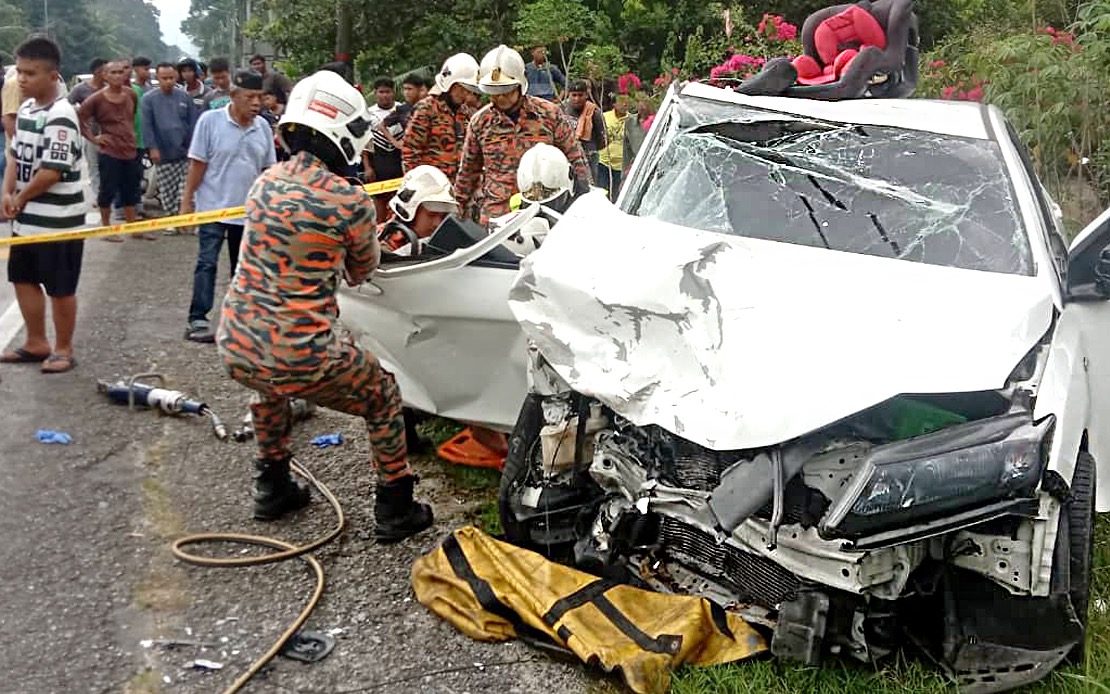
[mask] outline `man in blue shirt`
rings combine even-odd
[[[535,46],[532,50],[533,61],[524,66],[528,85],[528,95],[539,97],[552,101],[558,101],[557,84],[565,88],[566,82],[565,76],[559,68],[548,61],[547,56],[547,50],[545,46]]]
[[[188,155],[190,162],[181,209],[182,214],[244,206],[250,188],[261,171],[276,162],[272,131],[265,119],[260,116],[263,93],[263,76],[250,70],[237,70],[233,78],[229,106],[204,112],[197,121]],[[214,304],[217,267],[220,249],[226,238],[228,247],[231,275],[235,272],[244,221],[240,218],[201,225],[199,231],[199,250],[194,276],[194,284],[185,339],[197,342],[214,343],[215,331],[208,323],[208,315]]]
[[[198,115],[193,100],[176,86],[177,70],[171,63],[163,62],[156,69],[158,88],[143,97],[141,105],[141,120],[144,142],[148,148],[150,158],[154,166],[162,208],[170,215],[179,214],[188,168],[188,153],[194,126]]]

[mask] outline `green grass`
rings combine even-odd
[[[437,417],[431,417],[428,419],[416,425],[416,429],[420,436],[428,440],[437,448],[454,436],[463,430],[465,426],[453,420]]]
[[[488,534],[496,536],[503,532],[497,500],[493,499],[484,503],[479,509],[475,521],[475,525]]]
[[[671,690],[675,694],[951,694],[957,690],[930,664],[900,653],[878,670],[843,659],[828,658],[821,667],[811,667],[768,660],[707,668],[685,668],[676,673]],[[1110,514],[1104,514],[1098,521],[1086,663],[1080,668],[1060,668],[1041,683],[1019,690],[1022,694],[1110,694]]]

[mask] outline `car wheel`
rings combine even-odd
[[[508,450],[499,487],[499,509],[502,527],[508,541],[521,547],[530,548],[532,544],[529,531],[526,525],[517,521],[510,502],[513,497],[526,480],[529,470],[530,454],[539,436],[543,423],[541,400],[539,395],[529,394],[522,407],[508,443]]]
[[[1092,574],[1092,566],[1094,546],[1095,508],[1095,481],[1096,467],[1094,458],[1087,451],[1080,451],[1071,484],[1071,498],[1062,509],[1061,530],[1066,524],[1068,547],[1069,595],[1078,619],[1086,631]],[[1068,655],[1067,662],[1074,664],[1082,663],[1085,652],[1085,637]]]

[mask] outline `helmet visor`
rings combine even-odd
[[[490,84],[482,82],[480,85],[481,92],[491,95],[507,94],[517,89],[521,89],[521,85],[515,82],[499,84]]]
[[[527,189],[521,191],[521,197],[525,202],[532,203],[545,203],[557,197],[567,190],[564,188],[552,188],[544,185],[543,183],[537,182]]]

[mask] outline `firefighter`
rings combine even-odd
[[[458,207],[452,193],[452,186],[449,178],[441,170],[429,165],[420,165],[406,173],[398,190],[388,204],[394,215],[379,228],[379,238],[384,249],[399,255],[416,255],[420,253],[422,241],[432,235],[447,215],[457,213]]]
[[[374,223],[374,204],[367,193],[341,176],[358,159],[372,131],[362,95],[335,72],[321,71],[296,84],[278,129],[278,139],[292,158],[266,170],[252,187],[246,205],[246,221],[239,269],[227,293],[217,338],[221,356],[232,379],[259,392],[261,401],[251,405],[258,451],[253,495],[255,519],[273,520],[309,504],[310,491],[290,474],[290,399],[295,397],[366,419],[377,477],[375,501],[376,537],[379,542],[395,542],[428,528],[434,522],[431,508],[412,499],[416,478],[408,464],[400,394],[392,374],[384,370],[375,356],[338,336],[336,292],[341,277],[355,285],[367,279],[378,264],[380,250]]]
[[[539,248],[550,229],[576,198],[573,189],[574,182],[572,167],[563,152],[550,144],[538,143],[531,148],[522,156],[517,175],[517,185],[520,192],[512,196],[510,208],[514,211],[532,204],[539,204],[543,206],[540,213],[526,224],[522,229],[508,238],[503,244],[517,255],[524,256]],[[496,225],[504,222],[495,218],[492,223]]]
[[[489,95],[491,103],[479,110],[471,121],[455,186],[455,195],[461,209],[466,209],[469,202],[477,196],[480,200],[479,220],[484,226],[494,217],[506,214],[510,208],[510,198],[517,192],[516,177],[521,158],[532,145],[542,142],[553,145],[565,154],[573,169],[576,191],[588,190],[590,181],[588,164],[573,128],[561,113],[557,105],[543,99],[527,95],[528,84],[525,75],[525,64],[519,53],[503,45],[489,52],[481,62],[478,81],[481,91]]]
[[[402,142],[402,164],[406,172],[422,165],[429,165],[441,170],[452,182],[456,176],[469,121],[476,111],[467,102],[467,95],[478,91],[479,64],[471,55],[460,53],[448,58],[435,78],[435,84],[426,97],[416,104]]]

